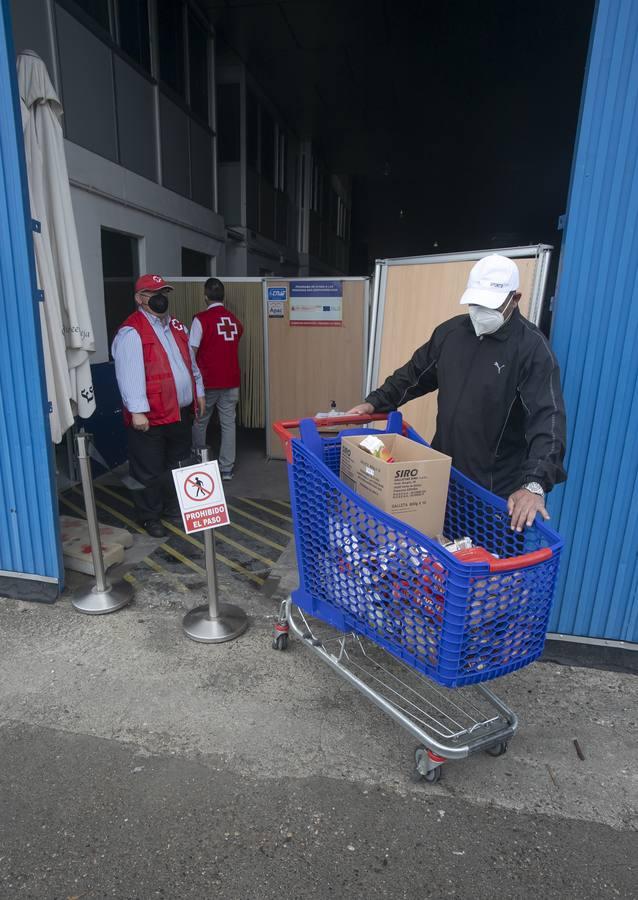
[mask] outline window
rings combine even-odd
[[[306,207],[306,186],[305,182],[306,170],[306,155],[302,152],[300,162],[300,206],[302,209]]]
[[[249,229],[259,230],[259,204],[260,182],[259,176],[255,168],[249,167],[246,172],[246,223]]]
[[[148,0],[126,0],[126,2],[120,2],[117,6],[119,41],[121,48],[133,59],[150,72],[150,48],[149,31]]]
[[[109,351],[115,334],[125,319],[135,310],[134,295],[134,285],[139,273],[138,254],[138,238],[118,232],[102,228],[101,233],[102,261],[105,305]]]
[[[287,179],[286,180],[287,153],[287,138],[285,133],[279,128],[278,152],[277,169],[277,182],[276,186],[279,191],[285,192]]]
[[[249,91],[247,91],[246,100],[246,142],[247,164],[257,170],[259,145],[259,107],[255,96]]]
[[[328,195],[328,220],[331,230],[336,233],[338,229],[339,205],[340,199],[337,193],[333,190],[329,190]]]
[[[292,177],[289,178],[289,192],[295,200],[298,197],[300,192],[299,188],[300,182],[300,159],[298,153],[294,152],[292,159]]]
[[[224,84],[218,86],[217,95],[217,119],[219,158],[221,163],[240,162],[240,88],[238,84]]]
[[[163,82],[183,97],[185,93],[184,23],[183,18],[183,6],[181,0],[157,0],[159,62],[160,78]]]
[[[80,9],[91,19],[105,30],[110,33],[109,0],[73,0],[73,4]]]
[[[312,183],[311,188],[312,192],[311,203],[311,209],[315,212],[321,214],[323,207],[323,192],[324,188],[323,181],[323,175],[317,162],[315,160],[312,165]]]
[[[275,185],[275,127],[274,122],[269,113],[262,109],[261,120],[261,174],[270,184]]]
[[[338,236],[344,240],[347,240],[348,218],[349,212],[344,202],[340,196],[338,196],[337,203],[337,222],[336,231]]]
[[[182,246],[181,257],[182,277],[204,277],[210,275],[210,267],[211,257],[203,253]]]
[[[209,100],[208,33],[190,11],[188,17],[189,67],[190,103],[191,110],[204,121],[209,123]]]

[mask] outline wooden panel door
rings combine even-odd
[[[439,263],[388,266],[377,381],[373,388],[382,384],[387,376],[410,359],[415,350],[429,339],[436,326],[466,311],[468,307],[460,307],[459,302],[466,287],[469,274],[476,260]],[[431,440],[435,432],[437,405],[437,392],[407,403],[400,408],[407,420],[424,439]],[[529,307],[536,263],[536,258],[515,259],[520,272],[521,312],[526,316]]]
[[[284,318],[268,318],[268,394],[269,398],[268,455],[273,458],[283,458],[283,453],[278,440],[271,430],[271,423],[279,420],[304,418],[329,410],[331,401],[335,401],[338,409],[345,411],[362,400],[364,389],[364,358],[366,347],[365,325],[368,280],[343,281],[343,325],[336,327],[306,326],[291,326],[289,319],[290,298],[284,302]],[[289,286],[289,280],[268,279],[267,287]]]

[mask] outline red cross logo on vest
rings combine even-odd
[[[219,335],[223,336],[225,341],[233,341],[238,333],[238,327],[229,317],[222,317],[217,325],[217,330]]]

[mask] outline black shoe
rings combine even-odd
[[[150,520],[143,523],[143,526],[149,535],[155,538],[163,538],[167,536],[167,531],[160,521],[156,520]]]
[[[163,514],[163,518],[175,523],[182,524],[182,516],[179,507],[172,508],[172,507],[165,510]]]

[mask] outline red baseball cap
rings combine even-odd
[[[142,292],[147,292],[151,293],[162,291],[172,291],[173,287],[165,282],[165,281],[161,276],[153,274],[146,274],[139,277],[135,284],[135,293]]]

